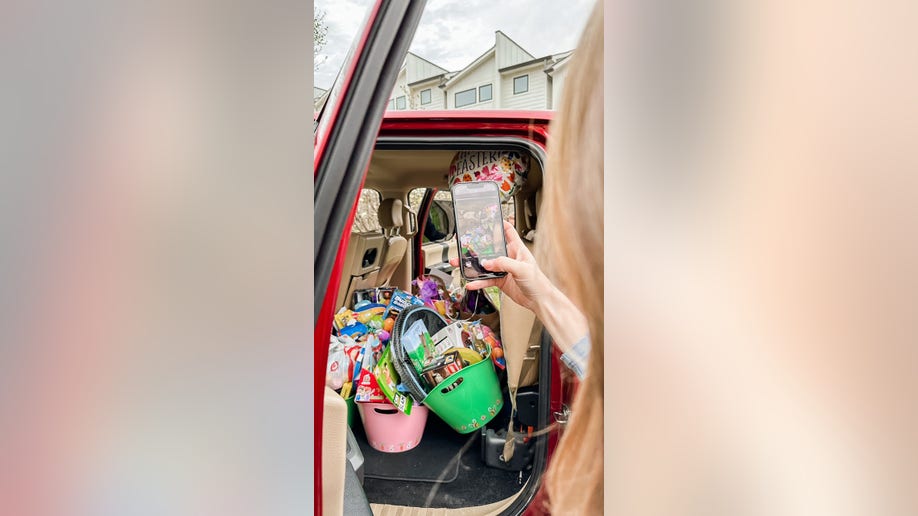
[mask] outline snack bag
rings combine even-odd
[[[348,357],[347,379],[353,379],[359,376],[355,374],[355,366],[362,348],[363,347],[359,344],[355,342],[352,344],[344,346],[344,350]]]
[[[381,403],[387,401],[387,399],[380,389],[375,375],[369,370],[363,369],[361,372],[359,381],[356,388],[355,401],[363,403]]]
[[[413,402],[411,397],[399,392],[397,387],[400,382],[400,379],[390,358],[390,346],[385,347],[374,371],[376,380],[379,388],[387,399],[400,411],[407,415],[410,415]]]
[[[344,307],[343,307],[335,314],[333,324],[335,329],[340,332],[340,330],[349,324],[353,318],[353,312]]]
[[[354,312],[353,310],[354,317],[359,323],[367,324],[377,316],[381,317],[386,311],[386,306],[378,304],[366,302],[365,304],[360,304],[356,306]]]
[[[328,356],[326,378],[326,385],[335,390],[341,389],[343,385],[348,379],[347,375],[348,371],[349,361],[348,357],[344,351],[344,346],[336,337],[332,336],[330,342],[329,352]]]

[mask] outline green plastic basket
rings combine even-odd
[[[480,362],[464,368],[445,379],[430,392],[426,392],[421,385],[417,372],[401,346],[400,339],[402,333],[417,319],[423,319],[430,332],[434,333],[447,325],[446,321],[435,311],[425,306],[411,306],[401,312],[396,321],[393,337],[395,359],[393,363],[404,384],[414,399],[427,407],[456,431],[463,434],[470,433],[479,429],[492,420],[500,411],[503,405],[503,398],[498,378],[489,354]]]
[[[355,396],[351,395],[350,397],[345,399],[347,407],[347,423],[349,427],[354,428],[355,417],[358,422],[361,418],[354,416],[357,412],[357,406],[355,400]]]
[[[449,377],[435,387],[423,400],[423,404],[458,432],[464,434],[478,430],[493,419],[500,411],[503,405],[503,398],[497,376],[490,355],[480,362],[464,368]]]

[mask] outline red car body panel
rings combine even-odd
[[[455,136],[497,137],[516,136],[533,142],[544,149],[547,142],[549,124],[554,112],[543,111],[488,110],[484,111],[458,110],[448,111],[386,111],[380,131],[380,136],[429,136],[444,137]]]
[[[491,110],[487,111],[452,110],[448,111],[386,111],[379,132],[379,137],[425,137],[450,138],[473,137],[513,137],[533,143],[544,151],[548,141],[548,128],[553,116],[552,112],[540,111]],[[329,284],[314,287],[327,289],[319,319],[316,323],[314,336],[315,350],[316,427],[321,428],[327,354],[327,346],[323,345],[330,335],[338,288],[341,279],[343,263],[346,256],[351,227],[356,214],[359,197],[355,197],[344,232],[339,239],[339,247]],[[552,413],[561,410],[562,404],[567,398],[560,374],[560,364],[557,353],[552,353],[550,409]],[[527,509],[525,514],[541,514],[541,494]],[[558,435],[554,432],[549,436],[548,451],[549,458],[557,443]],[[319,473],[316,484],[317,502],[321,496],[321,478]],[[316,451],[322,450],[321,432],[316,432]],[[316,453],[316,471],[321,472],[320,453]],[[419,218],[419,225],[425,221]]]

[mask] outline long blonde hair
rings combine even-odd
[[[545,479],[549,508],[553,514],[602,514],[603,456],[603,288],[603,5],[597,1],[573,57],[556,118],[552,125],[543,190],[544,200],[541,210],[537,248],[540,265],[561,290],[577,305],[587,318],[592,346],[587,375],[580,384],[571,406],[571,417],[553,457]]]

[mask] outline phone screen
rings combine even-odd
[[[456,226],[456,231],[459,253],[461,274],[467,281],[505,276],[506,273],[488,271],[481,266],[480,261],[507,255],[498,186],[496,182],[483,181],[454,184],[451,189]]]

